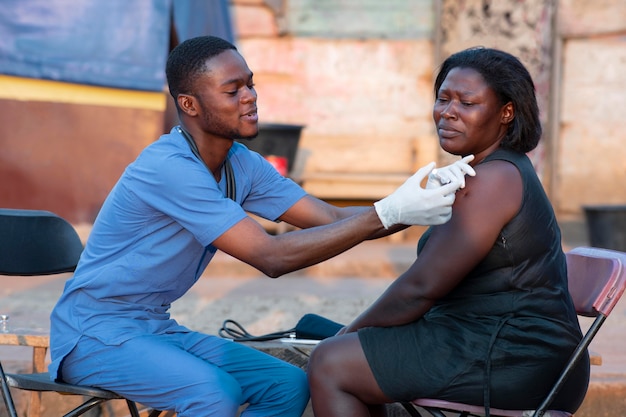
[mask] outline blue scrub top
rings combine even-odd
[[[219,183],[190,149],[182,135],[175,129],[147,147],[125,171],[105,201],[95,222],[77,268],[51,314],[51,363],[49,369],[52,376],[56,377],[61,360],[69,353],[83,335],[95,338],[108,345],[116,345],[136,336],[188,330],[169,317],[170,304],[186,293],[198,279],[216,252],[211,242],[248,215],[246,211],[274,221],[307,193],[291,180],[282,176],[260,155],[235,142],[228,154],[236,182],[236,202],[225,196],[226,185],[224,172]]]

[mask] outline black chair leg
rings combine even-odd
[[[422,414],[418,411],[416,407],[410,403],[400,403],[408,413],[413,417],[422,417]],[[436,408],[424,407],[424,410],[434,417],[449,417],[440,410]],[[470,413],[463,411],[457,417],[466,417],[470,416]]]
[[[91,409],[106,401],[106,400],[99,398],[90,398],[82,404],[74,409],[68,413],[63,416],[66,417],[74,417],[82,415]]]
[[[18,417],[16,409],[11,397],[6,395],[4,391],[4,384],[3,386],[3,397],[4,401],[9,417]]]
[[[401,404],[408,413],[413,417],[422,417],[422,416],[414,406],[410,403],[403,403],[405,402],[401,403]]]
[[[7,381],[2,367],[0,363],[0,383],[3,397],[6,408],[10,417],[18,417],[18,416]]]
[[[424,408],[434,417],[446,417],[446,416],[443,412],[438,409],[428,408]],[[467,416],[467,414],[463,412],[458,416],[461,417]]]
[[[140,415],[135,402],[130,400],[126,399],[126,401],[131,417],[140,417]]]

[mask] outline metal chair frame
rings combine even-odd
[[[578,247],[566,253],[569,289],[578,315],[595,319],[577,346],[543,402],[534,410],[508,410],[489,408],[490,415],[494,417],[572,417],[568,412],[548,409],[579,361],[584,355],[592,341],[623,294],[626,284],[626,253],[613,250],[589,247]],[[428,412],[432,417],[445,417],[451,413],[457,413],[458,417],[484,416],[484,406],[478,406],[433,399],[422,398],[401,404],[412,417],[421,417],[418,407]]]
[[[83,248],[80,238],[73,227],[64,219],[49,211],[12,209],[0,209],[0,275],[27,276],[48,275],[74,271]],[[84,402],[63,416],[73,417],[82,415],[98,405],[111,400],[125,400],[131,417],[141,417],[136,403],[110,391],[88,386],[82,386],[52,381],[47,372],[25,374],[5,373],[0,359],[0,383],[3,399],[10,417],[19,417],[11,392],[11,388],[21,390],[40,392],[54,392],[67,395],[77,395],[86,397]],[[149,410],[149,417],[158,417],[162,412],[158,410]]]

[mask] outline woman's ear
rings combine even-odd
[[[507,124],[511,123],[515,116],[515,114],[514,107],[512,102],[509,102],[503,106],[501,114],[502,122],[503,124]]]
[[[197,115],[197,111],[196,107],[195,98],[193,95],[185,94],[179,94],[177,98],[178,105],[181,111],[190,116],[194,116]]]

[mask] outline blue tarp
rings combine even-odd
[[[181,42],[192,37],[204,35],[213,35],[221,37],[235,44],[235,37],[231,20],[228,0],[174,0],[173,16],[178,39]]]
[[[0,6],[0,74],[130,89],[162,91],[165,84],[165,65],[170,45],[170,30],[173,16],[179,41],[202,34],[214,34],[232,40],[232,31],[227,0],[143,0],[139,1],[119,0],[96,1],[92,0],[2,0]]]

